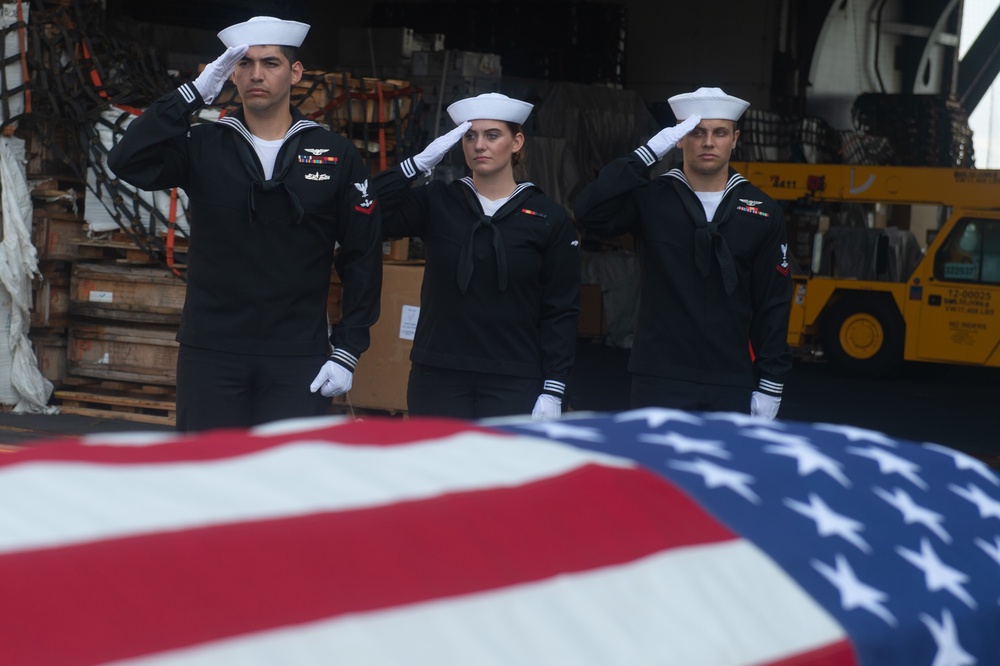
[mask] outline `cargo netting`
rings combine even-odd
[[[25,136],[41,173],[70,178],[86,185],[86,197],[83,205],[89,234],[113,231],[124,236],[152,258],[173,268],[173,242],[186,243],[188,227],[187,198],[182,191],[144,192],[121,182],[107,166],[107,155],[133,119],[154,100],[197,75],[170,73],[166,64],[145,44],[111,35],[104,25],[104,0],[68,0],[36,2],[3,3],[5,19],[1,30],[6,42],[20,45],[11,56],[7,48],[0,74],[3,130]],[[348,73],[308,70],[292,92],[292,101],[306,116],[351,139],[373,172],[392,166],[399,157],[418,150],[424,138],[418,128],[422,91],[405,81],[355,78]],[[193,117],[192,122],[212,122],[239,106],[235,88],[228,82],[216,101]]]

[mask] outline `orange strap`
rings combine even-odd
[[[174,266],[174,257],[175,231],[177,212],[177,187],[171,189],[168,222],[168,228],[166,240],[166,260],[167,266],[176,276],[180,277],[180,273]]]
[[[378,120],[379,126],[378,130],[380,170],[384,172],[387,168],[387,156],[385,146],[385,130],[384,125],[385,121],[383,108],[384,104],[382,86],[380,81],[376,83],[376,93],[378,108]]]
[[[101,89],[103,84],[102,83],[99,75],[92,63],[90,73],[90,79],[94,86],[99,89],[98,94],[103,98],[107,98],[108,96],[106,91]],[[92,61],[91,55],[85,41],[81,41],[82,54],[85,59]],[[75,29],[72,19],[66,14],[65,19],[66,26],[71,29]]]

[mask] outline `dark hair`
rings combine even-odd
[[[287,59],[290,65],[294,64],[295,62],[299,60],[299,47],[280,45],[278,47],[281,52]]]
[[[525,145],[523,142],[520,150],[512,154],[511,158],[511,162],[515,175],[515,180],[523,180],[526,173],[526,168],[524,165],[525,154],[524,156]],[[519,133],[523,134],[523,128],[520,124],[510,121],[504,121],[514,137]]]

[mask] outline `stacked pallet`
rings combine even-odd
[[[173,340],[184,299],[185,285],[175,272],[167,269],[120,232],[93,233],[88,224],[83,196],[86,185],[64,169],[56,155],[62,147],[51,142],[32,141],[29,134],[27,176],[35,185],[32,190],[32,241],[38,255],[38,274],[33,283],[30,336],[42,375],[54,384],[53,402],[65,412],[125,419],[146,423],[173,424],[176,344]]]

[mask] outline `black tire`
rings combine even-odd
[[[821,342],[825,356],[833,366],[847,374],[872,378],[883,377],[894,373],[902,366],[905,337],[905,323],[891,296],[876,294],[845,294],[827,307],[823,314],[820,327]]]

